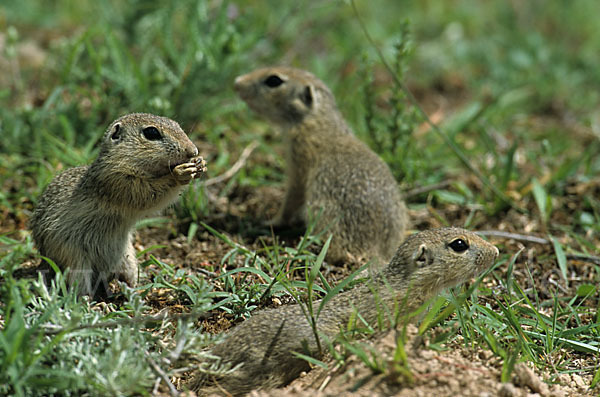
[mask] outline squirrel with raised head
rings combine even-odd
[[[493,264],[499,253],[498,249],[472,232],[459,228],[450,227],[425,231],[409,236],[399,248],[389,264],[373,275],[372,279],[350,290],[337,295],[324,304],[316,320],[316,326],[319,336],[333,340],[348,324],[351,317],[358,313],[367,324],[376,324],[379,313],[395,313],[396,307],[400,315],[411,313],[442,289],[460,284],[477,275]],[[310,368],[307,361],[294,355],[293,352],[321,357],[314,331],[301,307],[296,304],[265,310],[256,314],[230,331],[223,342],[211,349],[211,355],[221,358],[218,362],[234,368],[234,372],[218,377],[205,373],[198,374],[189,385],[201,395],[243,395],[253,390],[265,390],[285,385]],[[322,301],[315,301],[312,306],[319,309]]]
[[[198,154],[198,150],[178,124],[171,119],[143,113],[135,113],[120,117],[109,126],[101,142],[98,158],[90,165],[68,169],[54,178],[44,191],[36,207],[30,223],[34,240],[41,255],[51,259],[62,270],[68,270],[67,281],[69,285],[77,284],[81,294],[105,297],[109,291],[109,282],[116,277],[131,286],[137,285],[138,271],[136,255],[132,242],[135,223],[140,220],[159,211],[174,201],[185,186],[206,171],[206,163]]]
[[[309,72],[287,67],[267,67],[236,77],[234,86],[240,97],[258,114],[282,129],[286,145],[286,170],[287,186],[284,201],[277,216],[272,222],[273,226],[285,226],[316,219],[315,233],[325,230],[333,235],[327,255],[328,260],[335,263],[358,258],[374,259],[380,263],[387,263],[403,239],[407,223],[407,212],[396,181],[387,165],[366,145],[355,136],[338,109],[333,95],[324,83]]]

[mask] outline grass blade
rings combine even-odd
[[[567,261],[565,253],[559,241],[554,237],[550,236],[554,249],[559,267],[562,275],[564,279],[568,288],[567,269]]]

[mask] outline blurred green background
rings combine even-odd
[[[269,64],[287,64],[310,70],[326,82],[336,94],[339,105],[358,135],[372,145],[388,162],[406,188],[437,182],[457,163],[438,135],[412,133],[422,120],[395,86],[357,20],[358,14],[398,76],[410,87],[425,110],[435,115],[447,134],[457,141],[473,162],[504,190],[512,179],[524,187],[532,176],[544,174],[572,150],[578,161],[561,169],[560,177],[586,167],[585,173],[597,171],[600,166],[590,155],[589,140],[600,133],[598,103],[600,37],[595,34],[597,3],[592,0],[572,2],[440,1],[356,1],[356,13],[350,2],[203,1],[189,0],[167,3],[155,1],[8,1],[0,7],[0,31],[2,35],[0,110],[2,139],[0,146],[1,181],[13,174],[5,170],[16,169],[37,181],[31,192],[31,183],[14,187],[16,195],[33,200],[57,169],[91,161],[95,143],[108,124],[121,114],[137,111],[152,112],[176,119],[194,139],[213,145],[210,171],[214,175],[233,160],[229,154],[269,128],[258,122],[235,95],[231,85],[235,75]],[[253,183],[265,183],[274,176],[257,168]],[[18,198],[5,191],[1,198],[9,208]],[[553,155],[553,164],[544,164],[543,154]],[[533,167],[529,174],[518,173],[520,167]]]

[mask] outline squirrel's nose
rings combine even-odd
[[[242,88],[243,81],[243,77],[245,76],[238,76],[234,81],[234,88],[237,92],[238,91]]]

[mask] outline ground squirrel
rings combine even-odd
[[[41,255],[50,258],[63,270],[68,269],[67,281],[70,286],[77,281],[80,293],[103,297],[108,291],[108,282],[116,277],[133,287],[137,282],[138,274],[136,255],[132,243],[134,226],[137,221],[162,209],[174,200],[186,184],[206,170],[204,160],[198,156],[198,150],[177,123],[170,119],[149,114],[136,113],[123,116],[110,125],[102,140],[98,157],[91,165],[68,169],[54,178],[44,191],[30,220],[34,240]]]
[[[277,227],[317,219],[315,232],[325,230],[334,235],[326,258],[332,262],[339,262],[354,258],[378,259],[381,264],[387,263],[404,237],[407,220],[407,213],[395,179],[386,164],[362,142],[356,138],[338,110],[334,97],[325,84],[309,72],[284,66],[259,69],[236,78],[234,86],[239,95],[255,112],[283,129],[286,145],[286,169],[287,187],[283,204],[277,216],[271,223]]]
[[[376,324],[378,314],[386,307],[394,314],[394,305],[399,305],[400,314],[411,313],[441,289],[459,284],[475,276],[492,265],[499,253],[497,248],[471,232],[458,228],[444,228],[420,232],[407,238],[399,248],[390,263],[373,276],[371,280],[333,298],[324,306],[317,320],[317,327],[320,334],[330,339],[334,339],[341,329],[348,326],[349,318],[357,311],[369,324]],[[221,394],[242,395],[254,389],[267,389],[285,385],[310,367],[305,360],[295,357],[292,352],[306,353],[319,357],[317,345],[313,331],[300,306],[291,305],[260,312],[232,330],[223,342],[215,346],[211,353],[233,367],[242,365],[232,373],[217,379],[203,373],[192,380],[191,387],[201,394]],[[318,308],[321,301],[317,301],[312,306]]]

